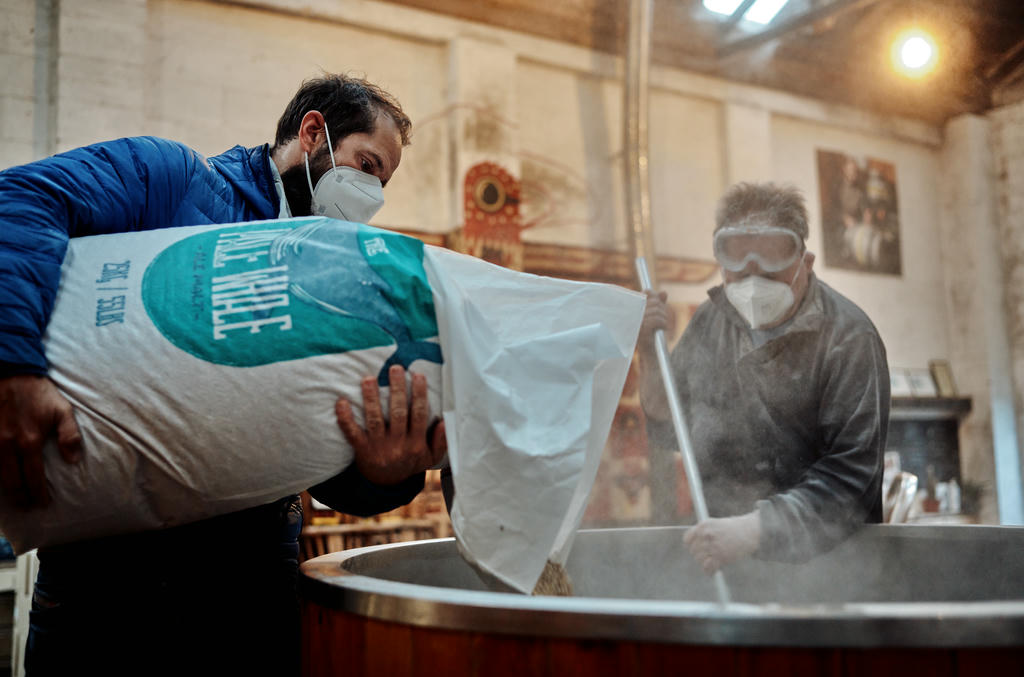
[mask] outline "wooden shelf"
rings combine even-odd
[[[903,421],[945,420],[960,421],[970,413],[972,406],[971,397],[893,397],[891,401],[890,420]]]

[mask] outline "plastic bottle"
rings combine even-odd
[[[955,478],[951,478],[948,483],[948,496],[949,512],[953,514],[959,514],[961,511],[961,490]]]

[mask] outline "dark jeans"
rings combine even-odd
[[[33,677],[80,674],[125,675],[297,675],[299,666],[299,623],[297,589],[297,539],[301,523],[301,507],[288,498],[270,505],[169,530],[39,550],[40,565],[30,619],[31,626],[26,653],[26,671]]]

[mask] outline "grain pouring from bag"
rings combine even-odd
[[[561,565],[550,560],[548,560],[542,573],[531,595],[556,596],[573,596],[573,588],[571,579],[565,569]]]

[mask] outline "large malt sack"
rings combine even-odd
[[[262,504],[327,480],[351,464],[352,452],[336,424],[333,405],[339,395],[361,404],[360,380],[372,374],[386,387],[388,366],[398,364],[428,376],[431,411],[445,416],[457,499],[452,521],[473,564],[500,575],[505,564],[493,564],[476,518],[466,519],[495,488],[486,476],[490,465],[504,473],[489,512],[523,509],[500,495],[531,490],[538,499],[527,510],[544,514],[521,525],[541,567],[562,531],[577,524],[627,371],[643,307],[643,296],[613,286],[562,281],[514,272],[368,226],[319,217],[169,229],[72,239],[63,268],[61,285],[44,340],[51,377],[73,406],[84,444],[84,459],[79,464],[65,464],[51,444],[44,453],[47,478],[54,501],[50,507],[25,513],[0,500],[0,529],[18,550],[177,525]],[[514,585],[525,590],[532,572],[516,573]]]

